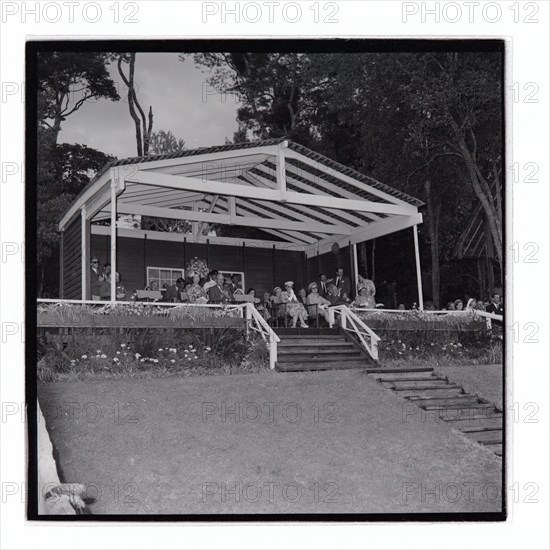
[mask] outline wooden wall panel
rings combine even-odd
[[[63,273],[62,277],[63,283],[63,295],[64,299],[81,299],[81,285],[82,281],[81,274],[81,220],[80,216],[76,216],[72,223],[68,225],[64,232],[63,241],[63,254],[62,265]]]
[[[183,243],[146,239],[148,240],[120,237],[117,242],[118,258],[118,270],[121,275],[124,286],[129,293],[137,289],[143,289],[146,285],[146,266],[184,268],[191,258],[207,259],[207,244],[185,243],[185,262]],[[271,249],[250,247],[245,247],[243,256],[243,246],[208,245],[208,259],[210,268],[225,271],[244,271],[246,290],[251,287],[255,289],[258,295],[272,291],[273,266]],[[294,280],[297,289],[304,284],[304,258],[302,252],[277,250],[275,268],[276,284],[281,285],[288,279]],[[92,235],[91,242],[91,256],[97,256],[102,265],[109,260],[110,240],[108,236]]]

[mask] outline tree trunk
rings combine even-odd
[[[457,142],[461,155],[465,162],[469,173],[471,183],[475,194],[479,200],[486,215],[495,247],[498,261],[501,269],[503,264],[502,237],[502,227],[501,216],[497,209],[496,201],[500,205],[500,200],[494,198],[487,180],[483,176],[476,161],[475,155],[472,154],[467,145],[462,131],[455,119],[448,113],[450,123],[454,131]],[[497,188],[497,196],[499,191]]]
[[[434,212],[433,199],[431,188],[431,181],[429,178],[425,180],[424,185],[426,195],[427,217],[431,255],[431,265],[432,299],[436,309],[440,309],[440,270],[439,243],[438,239],[439,233],[438,229],[439,221],[439,212]]]
[[[143,156],[143,146],[141,128],[141,122],[135,108],[136,98],[134,83],[135,53],[131,53],[129,60],[129,77],[127,78],[122,69],[122,56],[119,57],[118,62],[118,70],[121,77],[128,88],[128,102],[130,115],[134,121],[136,138],[137,152],[138,157]]]

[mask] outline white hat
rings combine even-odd
[[[293,281],[288,281],[284,283],[284,285],[285,287],[289,285],[293,285],[292,286],[294,285]]]

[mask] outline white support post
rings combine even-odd
[[[111,302],[116,302],[116,278],[117,264],[116,235],[117,227],[116,229],[117,219],[117,187],[115,178],[112,176],[111,183],[111,226],[110,228],[111,232],[110,236],[111,256],[110,260],[111,266],[111,279],[110,290]]]
[[[87,297],[87,276],[89,268],[87,259],[88,261],[87,226],[88,228],[86,217],[86,207],[84,204],[81,208],[81,299],[86,301]]]
[[[335,318],[334,309],[331,307],[329,307],[328,311],[329,315],[328,319],[329,327],[332,329],[335,323]]]
[[[269,350],[270,356],[269,360],[270,364],[270,369],[274,369],[277,362],[277,343],[273,338],[269,338]]]
[[[419,250],[418,237],[418,232],[417,225],[413,225],[414,245],[415,249],[416,271],[417,276],[418,298],[418,305],[420,310],[424,309],[423,293],[422,288],[422,283],[421,270]]]
[[[247,303],[245,309],[246,329],[246,333],[248,337],[249,334],[250,326],[252,318],[252,313],[251,308],[255,306],[251,305],[253,304]]]
[[[287,186],[286,185],[286,168],[285,153],[285,149],[288,145],[288,141],[283,141],[278,145],[277,166],[276,164],[277,170],[276,176],[277,178],[277,185],[280,192],[280,199],[282,203],[286,201]]]
[[[341,326],[344,330],[347,329],[347,316],[346,311],[347,313],[347,307],[343,306],[340,311],[341,313]]]

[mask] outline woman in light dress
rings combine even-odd
[[[358,278],[358,293],[354,301],[351,305],[357,307],[359,307],[371,309],[375,309],[376,305],[375,297],[376,289],[373,281],[369,279],[365,278],[359,275]]]
[[[307,318],[307,312],[303,304],[299,302],[297,297],[293,289],[294,284],[292,280],[285,283],[285,290],[282,294],[282,298],[286,304],[286,310],[292,319],[292,328],[295,328],[298,320],[299,320],[302,328],[309,328],[306,322]]]
[[[186,289],[186,293],[188,297],[189,303],[206,303],[208,300],[206,291],[200,285],[201,276],[198,272],[194,272],[192,276],[192,284]]]
[[[318,287],[317,283],[313,282],[308,286],[309,295],[307,295],[306,302],[308,306],[308,316],[310,318],[316,318],[317,314],[318,313],[322,315],[329,324],[329,314],[328,307],[331,305],[329,301],[319,294]]]

